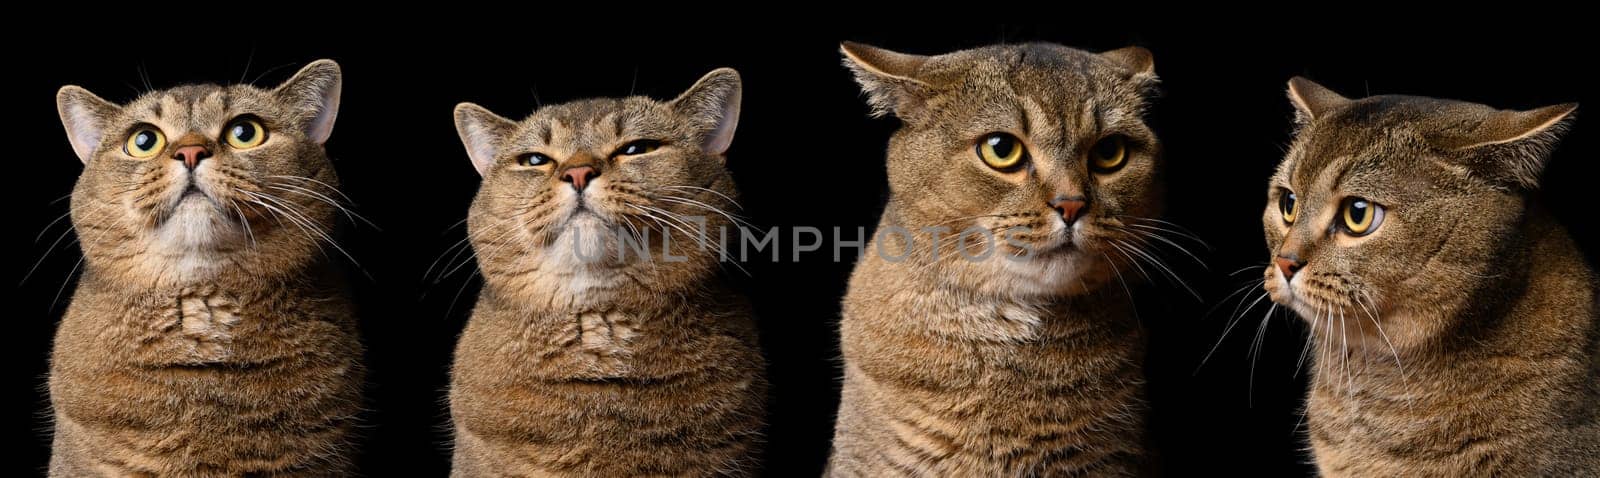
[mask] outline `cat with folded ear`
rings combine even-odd
[[[1097,53],[1046,43],[994,46],[930,56],[903,53],[847,42],[841,48],[875,115],[894,115],[902,122],[888,144],[889,200],[871,244],[851,275],[840,326],[844,381],[828,474],[834,476],[1124,476],[1140,473],[1149,460],[1144,444],[1143,336],[1126,282],[1166,224],[1156,218],[1161,209],[1159,140],[1144,119],[1157,83],[1151,52],[1137,46]]]
[[[56,102],[72,148],[85,165],[71,196],[71,221],[83,251],[83,273],[55,338],[48,379],[54,426],[50,476],[348,476],[364,372],[353,312],[339,268],[330,258],[337,215],[338,179],[323,147],[332,130],[340,99],[341,73],[336,63],[323,59],[305,67],[284,83],[269,90],[248,85],[190,85],[146,93],[126,104],[115,104],[74,85],[60,89]]]
[[[765,403],[764,366],[749,305],[719,277],[724,237],[736,237],[733,209],[737,191],[725,163],[740,113],[741,83],[736,71],[718,68],[670,102],[641,97],[589,99],[542,107],[521,120],[507,119],[468,102],[455,109],[456,128],[483,183],[467,213],[468,236],[485,284],[455,351],[449,398],[454,431],[453,476],[694,476],[755,474]]]
[[[1576,103],[1509,111],[1461,101],[1394,95],[1349,99],[1301,77],[1288,82],[1298,127],[1289,151],[1270,182],[1263,220],[1269,252],[1264,287],[1272,299],[1309,323],[1314,372],[1305,415],[1312,455],[1323,476],[1600,476],[1600,297],[1596,274],[1565,229],[1537,199],[1541,174],[1561,136],[1572,125]]]

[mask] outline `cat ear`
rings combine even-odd
[[[1154,65],[1152,52],[1142,47],[1131,46],[1108,51],[1098,54],[1103,58],[1109,60],[1138,75],[1154,75]]]
[[[325,143],[331,134],[338,109],[342,85],[342,75],[339,65],[332,60],[322,59],[311,63],[304,67],[292,77],[274,89],[274,94],[289,101],[302,116],[300,122],[307,137],[319,145]]]
[[[1133,73],[1131,80],[1137,84],[1142,95],[1147,98],[1155,97],[1157,91],[1157,78],[1155,74],[1153,55],[1150,51],[1142,47],[1130,46],[1100,53],[1099,56]]]
[[[1576,103],[1565,103],[1525,111],[1499,110],[1488,113],[1480,121],[1429,139],[1436,145],[1467,154],[1471,165],[1477,170],[1489,176],[1525,189],[1537,189],[1544,166],[1556,144],[1575,120]]]
[[[515,122],[500,116],[476,104],[463,102],[457,105],[454,111],[454,119],[457,131],[467,150],[470,160],[480,176],[485,176],[497,157],[500,138],[515,127]]]
[[[892,114],[904,119],[911,119],[921,114],[924,101],[931,95],[932,86],[914,77],[920,68],[931,57],[894,52],[889,50],[847,41],[841,43],[841,51],[845,57],[844,65],[850,69],[866,94],[874,118]]]
[[[1288,80],[1288,95],[1296,110],[1296,124],[1306,124],[1332,109],[1350,102],[1350,100],[1316,83],[1302,77],[1297,76]]]
[[[721,155],[730,147],[740,115],[742,84],[739,74],[731,68],[719,68],[708,73],[670,103],[673,109],[694,121],[705,135],[700,146],[706,154]]]
[[[107,122],[120,108],[116,105],[97,96],[85,89],[74,85],[61,87],[56,96],[59,116],[64,126],[70,143],[76,155],[86,164],[100,144]]]

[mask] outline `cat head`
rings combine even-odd
[[[1537,187],[1541,171],[1559,137],[1572,121],[1575,103],[1522,111],[1502,110],[1466,102],[1405,96],[1378,96],[1350,100],[1301,77],[1290,80],[1288,93],[1296,111],[1298,128],[1287,155],[1272,178],[1263,220],[1270,255],[1264,284],[1272,299],[1325,329],[1330,321],[1347,321],[1348,336],[1369,335],[1375,345],[1385,339],[1400,347],[1422,342],[1450,325],[1447,318],[1486,281],[1503,274],[1496,265],[1505,247],[1518,242],[1518,227],[1524,220],[1527,192]]]
[[[334,224],[337,179],[322,146],[331,133],[339,101],[342,74],[336,62],[321,60],[308,65],[280,86],[268,90],[249,85],[190,85],[146,93],[124,105],[116,105],[74,85],[61,88],[56,97],[59,114],[74,152],[85,166],[72,194],[71,215],[90,271],[128,284],[169,285],[215,280],[220,275],[247,278],[275,277],[296,270],[316,257]]]
[[[1096,54],[1052,44],[1029,44],[994,46],[933,56],[912,55],[854,43],[842,44],[846,64],[863,88],[875,115],[895,115],[903,124],[890,141],[887,167],[891,194],[885,217],[919,239],[910,249],[926,250],[932,235],[940,235],[946,251],[928,257],[943,276],[974,288],[1009,293],[1055,295],[1085,293],[1108,281],[1116,262],[1131,262],[1159,208],[1158,166],[1159,142],[1143,117],[1157,85],[1151,53],[1134,46]],[[988,240],[992,255],[950,253],[952,241],[960,231],[991,232],[967,236],[971,245]]]
[[[665,102],[638,96],[616,99],[590,99],[543,107],[518,122],[502,117],[472,103],[462,103],[455,110],[455,125],[482,183],[468,214],[469,236],[488,286],[504,295],[545,303],[581,306],[625,297],[664,297],[691,286],[716,268],[724,237],[737,237],[728,214],[737,192],[724,164],[740,112],[741,84],[738,72],[726,68],[712,71],[675,99]]]

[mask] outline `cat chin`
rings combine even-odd
[[[154,230],[154,243],[161,249],[186,256],[196,252],[213,253],[243,245],[248,238],[242,228],[208,199],[192,196],[183,199],[174,207],[169,217]]]
[[[1020,259],[997,257],[990,260],[997,280],[977,281],[980,288],[1016,295],[1039,296],[1071,296],[1082,295],[1096,290],[1106,282],[1103,265],[1092,255],[1076,249],[1042,253],[1038,256]]]

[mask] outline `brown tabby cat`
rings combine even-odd
[[[336,177],[323,148],[334,124],[342,80],[337,64],[323,59],[307,66],[285,83],[269,91],[246,85],[191,85],[145,94],[127,105],[118,106],[75,86],[62,87],[56,100],[73,149],[86,166],[71,196],[71,218],[81,242],[86,268],[56,337],[49,384],[56,423],[50,476],[346,476],[363,374],[351,308],[336,268],[322,251],[335,220]]]
[[[1113,282],[1132,261],[1158,210],[1158,140],[1141,118],[1156,84],[1151,54],[1138,46],[1096,54],[1051,44],[995,46],[935,56],[910,55],[847,42],[841,50],[877,115],[894,114],[904,122],[890,141],[888,159],[890,198],[875,237],[851,277],[841,327],[845,374],[829,476],[915,476],[1134,475],[1141,468],[1144,403],[1142,382],[1143,338],[1124,288]],[[967,247],[993,246],[998,253],[980,260],[981,251],[954,248],[955,234],[921,234],[926,229],[991,231],[992,241],[968,235]]]
[[[1595,275],[1565,230],[1530,197],[1552,148],[1572,120],[1575,103],[1521,111],[1500,110],[1464,102],[1404,96],[1380,96],[1351,100],[1297,77],[1289,82],[1289,94],[1298,112],[1299,132],[1272,182],[1263,221],[1273,258],[1264,283],[1273,300],[1311,321],[1317,366],[1308,405],[1310,441],[1321,474],[1335,476],[1600,476],[1600,301]]]
[[[737,192],[724,164],[740,112],[740,79],[734,70],[712,70],[679,98],[664,103],[643,97],[584,100],[540,109],[522,121],[507,120],[469,102],[455,108],[456,126],[483,183],[468,214],[469,236],[486,283],[456,351],[450,400],[455,430],[454,472],[457,477],[556,475],[613,476],[661,475],[696,476],[753,473],[767,387],[749,305],[717,279],[719,230],[734,225],[717,205],[730,206]],[[643,243],[648,252],[617,253]]]

